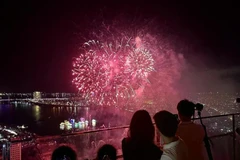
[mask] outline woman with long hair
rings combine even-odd
[[[155,130],[150,116],[148,112],[145,110],[137,110],[139,111],[135,112],[131,120],[130,125],[128,136],[122,140],[122,146],[123,156],[124,160],[131,160],[135,159],[148,160],[158,160],[161,158],[162,152],[154,143]]]

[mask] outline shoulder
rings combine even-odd
[[[204,127],[203,129],[202,125],[194,123],[194,122],[190,123],[180,123],[178,127],[178,130],[189,130],[189,129],[197,131],[204,131]]]
[[[201,124],[199,124],[193,123],[194,126],[201,128],[203,128]]]
[[[125,146],[126,145],[128,140],[126,139],[128,138],[123,138],[122,141],[122,145]]]
[[[122,139],[122,143],[127,143],[131,140],[127,137],[126,137]]]
[[[196,124],[194,123],[196,128],[200,133],[204,133],[204,129],[202,125],[198,124]]]
[[[131,144],[130,138],[126,137],[128,138],[123,138],[122,143],[122,148],[128,148],[132,145]]]
[[[165,154],[162,155],[160,160],[176,160],[174,159],[169,156]]]

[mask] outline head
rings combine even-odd
[[[98,151],[97,156],[97,160],[116,160],[117,158],[117,150],[112,145],[106,144],[102,146]]]
[[[129,135],[131,140],[145,142],[149,143],[153,142],[155,133],[154,127],[150,116],[148,112],[145,110],[139,110],[135,112],[131,120],[129,129],[130,135]]]
[[[58,147],[57,150],[56,148],[52,154],[51,160],[58,160],[66,158],[64,159],[68,160],[77,160],[77,156],[75,151],[70,147],[66,146],[60,146],[62,147]]]
[[[194,107],[195,109],[195,105],[194,103],[190,101],[185,99],[186,100],[182,100],[178,103],[177,108],[180,120],[183,121],[191,121],[191,119],[194,114],[195,110]]]
[[[175,137],[178,127],[178,122],[176,117],[171,113],[167,111],[164,110],[159,112],[154,115],[154,120],[159,131],[162,137],[163,136],[169,138]]]

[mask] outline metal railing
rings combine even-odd
[[[240,113],[234,113],[232,114],[219,115],[211,116],[202,117],[202,119],[209,119],[223,117],[227,117],[231,116],[232,122],[232,132],[228,133],[215,135],[211,136],[209,136],[209,140],[210,139],[226,136],[230,136],[228,135],[232,136],[233,150],[233,160],[236,160],[236,132],[235,134],[236,126],[236,116],[239,116],[240,114]],[[194,120],[199,120],[199,118],[194,118]]]
[[[38,147],[39,146],[43,145],[43,149],[50,148],[51,147],[44,147],[44,143],[46,146],[53,145],[52,150],[49,150],[47,155],[50,156],[53,149],[62,144],[68,144],[75,147],[75,149],[78,153],[80,151],[87,152],[90,150],[88,147],[91,142],[91,141],[100,143],[103,138],[101,137],[104,135],[106,139],[106,143],[110,143],[109,140],[115,138],[114,141],[120,141],[120,143],[123,136],[119,136],[119,134],[123,133],[130,126],[126,125],[124,126],[107,128],[101,129],[89,130],[77,132],[66,134],[55,136],[50,136],[38,137],[35,141]],[[225,137],[229,137],[229,135],[232,139],[232,151],[233,149],[232,158],[234,160],[236,160],[236,136],[235,132],[236,126],[236,118],[240,118],[240,113],[235,113],[233,114],[220,115],[212,116],[202,117],[203,120],[215,119],[225,117],[231,117],[231,125],[232,130],[231,132],[213,135],[209,135],[209,138],[212,140],[216,138]],[[84,157],[84,159],[93,159],[96,157],[85,157],[90,155],[81,154],[80,153],[80,157]],[[96,156],[96,152],[98,148],[96,146],[95,151],[95,153],[88,153],[86,154],[91,154],[92,156]],[[122,156],[121,151],[118,156],[118,158],[122,158]],[[121,144],[120,146],[118,145],[117,149],[121,150]],[[208,123],[207,125],[206,123],[207,131],[209,128]],[[193,120],[198,121],[199,119],[200,118],[196,118]],[[39,154],[44,154],[44,152],[38,151],[42,153]],[[22,143],[27,141],[20,141]],[[110,133],[114,132],[114,134]],[[96,137],[100,137],[99,139]],[[85,150],[82,148],[86,148]]]

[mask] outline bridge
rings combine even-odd
[[[89,105],[81,98],[41,98],[37,99],[31,98],[11,98],[9,99],[0,99],[0,103],[3,102],[9,103],[10,102],[21,102],[33,104],[38,105],[45,106],[43,105],[50,106],[56,106],[61,107],[59,106],[66,107],[81,107]]]
[[[5,102],[10,101],[23,101],[32,102],[47,101],[57,101],[66,100],[70,100],[70,98],[43,98],[39,99],[27,98],[12,98],[8,99],[0,99],[0,103],[2,100],[2,102],[7,101]]]

